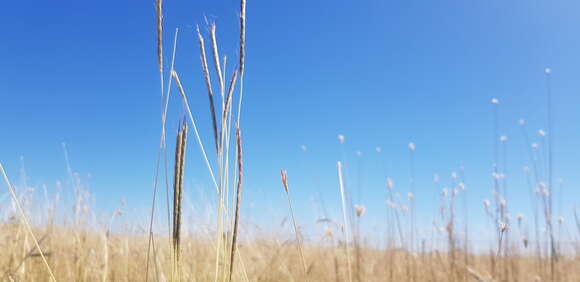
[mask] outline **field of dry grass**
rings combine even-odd
[[[188,95],[178,72],[173,68],[179,31],[175,29],[171,58],[165,58],[163,3],[158,0],[156,7],[158,64],[161,86],[161,130],[156,170],[152,176],[151,207],[147,225],[141,231],[125,232],[111,230],[111,224],[122,211],[117,209],[110,217],[97,220],[106,224],[89,225],[87,218],[94,215],[89,204],[90,193],[69,167],[70,183],[75,195],[75,203],[63,203],[57,195],[46,195],[43,204],[34,198],[34,191],[13,185],[1,166],[3,181],[10,194],[11,204],[1,207],[8,220],[0,224],[0,281],[428,281],[580,281],[580,242],[576,240],[560,242],[556,224],[564,224],[553,215],[551,158],[544,159],[527,170],[534,214],[529,228],[522,232],[522,217],[510,217],[501,169],[494,165],[494,198],[483,203],[494,236],[488,245],[476,248],[467,236],[467,225],[459,224],[457,219],[465,185],[459,175],[453,175],[453,185],[441,192],[439,238],[437,244],[418,237],[413,185],[404,202],[393,194],[394,184],[390,178],[386,180],[386,192],[389,211],[385,223],[389,228],[382,248],[367,242],[365,234],[361,234],[359,223],[365,212],[365,206],[353,205],[343,181],[344,163],[337,162],[338,193],[341,198],[341,218],[335,222],[328,222],[324,238],[316,239],[304,238],[300,223],[295,218],[293,206],[295,200],[289,174],[284,168],[280,172],[280,191],[287,199],[288,229],[293,235],[291,239],[279,239],[275,235],[264,238],[239,238],[244,226],[242,210],[244,190],[244,168],[242,110],[246,39],[246,0],[241,0],[239,26],[239,52],[229,60],[219,50],[215,24],[209,22],[206,34],[197,28],[197,38],[212,124],[211,145],[204,144],[189,105]],[[216,193],[215,213],[212,228],[204,235],[183,231],[183,177],[188,173],[186,159],[189,145],[199,147],[210,177],[209,190]],[[167,132],[166,125],[171,97],[181,102],[186,113],[177,132]],[[73,211],[55,215],[55,209],[66,210],[71,204]],[[158,226],[168,226],[168,233],[156,232]],[[175,142],[175,151],[168,152],[167,142]],[[160,201],[167,202],[167,211],[159,211]],[[408,147],[412,158],[415,146],[412,142]],[[227,68],[228,64],[235,67],[228,75]],[[491,103],[497,106],[500,102],[494,98]],[[551,149],[542,153],[551,157]],[[503,142],[505,138],[498,135],[496,139]],[[344,137],[339,135],[339,142],[344,143]],[[580,233],[580,225],[575,217],[575,222]],[[552,145],[548,135],[545,143]],[[535,168],[540,165],[545,169],[541,171]],[[32,217],[43,220],[31,222]]]
[[[360,247],[360,262],[352,268],[352,278],[349,280],[345,253],[340,245],[328,245],[328,240],[319,246],[307,244],[304,249],[304,255],[307,265],[307,275],[302,269],[296,241],[277,242],[273,239],[239,245],[240,260],[232,275],[234,281],[432,281],[552,281],[550,277],[549,260],[528,256],[512,255],[508,257],[497,257],[493,255],[466,255],[458,251],[453,262],[448,252],[434,251],[413,254],[399,249],[380,250]],[[57,281],[145,281],[145,270],[148,236],[110,235],[103,233],[56,229],[34,229]],[[2,225],[1,248],[4,255],[0,259],[4,281],[49,281],[49,275],[25,230],[17,224]],[[215,242],[208,239],[182,238],[181,281],[213,281],[215,277]],[[172,259],[166,237],[158,237],[156,256],[149,279],[153,281],[171,281]],[[554,281],[580,281],[580,258],[562,257],[557,261]]]

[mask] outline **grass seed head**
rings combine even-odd
[[[289,191],[287,179],[287,171],[285,169],[281,169],[280,172],[281,178],[285,192],[288,193],[289,193]]]

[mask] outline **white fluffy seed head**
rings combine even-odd
[[[525,120],[523,119],[521,119],[518,121],[519,125],[524,126],[525,124]]]
[[[491,101],[492,104],[497,104],[495,105],[499,104],[499,100],[496,98],[492,98]]]
[[[507,201],[506,199],[502,197],[500,200],[500,204],[503,208],[507,207]]]
[[[400,207],[403,214],[404,215],[406,215],[408,213],[409,209],[406,205],[401,205]]]
[[[501,136],[500,139],[501,142],[506,142],[508,139],[508,137],[506,136]]]
[[[325,228],[325,233],[326,237],[329,237],[327,238],[332,239],[333,237],[333,232],[330,228],[326,227]]]
[[[501,232],[505,232],[509,227],[507,223],[501,221],[499,222],[498,223],[498,228],[499,228]]]
[[[491,203],[490,200],[486,199],[484,199],[483,202],[484,206],[486,209],[489,208]]]
[[[412,142],[408,144],[408,147],[410,151],[414,151],[416,148],[415,144]]]
[[[548,197],[550,196],[550,193],[548,189],[546,188],[547,189],[543,189],[542,192],[543,196]]]
[[[539,131],[538,129],[538,134],[543,137],[547,136],[546,135],[546,132],[544,130],[540,129]]]
[[[340,144],[344,144],[345,140],[345,139],[344,135],[340,134],[338,136],[338,140]]]
[[[365,206],[361,205],[355,205],[355,210],[357,217],[362,217],[364,214],[366,210]]]
[[[389,177],[387,179],[386,185],[388,190],[392,190],[394,186],[393,180]]]
[[[493,172],[492,175],[493,178],[499,180],[500,180],[505,178],[505,174],[499,173],[497,173]]]
[[[547,67],[547,69],[546,67],[544,71],[546,74],[550,74],[552,72],[551,68]]]

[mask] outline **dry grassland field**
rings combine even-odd
[[[452,115],[447,124],[482,119],[487,126],[473,129],[489,139],[465,159],[483,158],[483,167],[471,168],[457,160],[453,170],[432,175],[419,168],[446,159],[446,151],[433,148],[429,157],[421,154],[431,145],[411,139],[396,148],[375,146],[362,153],[349,145],[352,135],[335,132],[328,145],[338,147],[319,176],[317,170],[321,160],[306,161],[299,173],[294,157],[279,167],[270,167],[284,162],[284,155],[263,155],[253,144],[263,136],[255,134],[268,119],[281,122],[276,116],[254,117],[249,109],[279,108],[280,116],[292,107],[299,112],[304,102],[319,105],[319,116],[285,118],[300,123],[333,127],[323,103],[300,92],[275,104],[258,104],[255,92],[263,78],[248,69],[263,68],[269,61],[272,74],[285,68],[308,69],[313,58],[295,58],[297,66],[277,65],[275,54],[252,50],[269,42],[254,42],[253,30],[268,28],[252,19],[267,11],[253,7],[277,5],[261,1],[221,1],[228,13],[200,18],[192,16],[187,23],[172,21],[172,13],[178,13],[183,1],[147,1],[149,27],[151,56],[155,58],[155,74],[140,78],[158,86],[141,95],[142,100],[155,100],[158,116],[147,121],[155,131],[155,146],[141,153],[153,157],[148,174],[135,175],[136,167],[115,168],[150,186],[141,185],[130,192],[101,190],[96,198],[89,177],[76,171],[69,144],[62,143],[64,162],[55,161],[54,167],[62,167],[65,176],[54,184],[36,182],[16,160],[0,159],[0,281],[433,281],[580,281],[580,221],[578,179],[561,180],[561,174],[578,174],[578,162],[562,162],[560,146],[580,140],[575,133],[563,132],[568,124],[557,103],[565,101],[554,70],[544,65],[537,81],[529,81],[540,101],[537,112],[529,113],[541,129],[523,119],[510,122],[508,133],[505,119],[517,105],[504,105],[502,95],[477,96],[484,110],[456,109],[453,103],[424,106],[425,116],[399,118],[400,128],[417,121],[428,124],[432,115]],[[283,151],[284,141],[297,132],[281,124],[268,129],[271,145]],[[351,103],[349,118],[354,121],[343,128],[360,126],[356,117],[378,109],[357,107],[361,104],[342,97],[325,103]],[[389,157],[391,149],[401,156],[388,173],[379,162],[363,161],[372,154]],[[351,99],[374,99],[386,105],[406,95],[387,90],[384,98],[350,92]],[[353,56],[372,64],[362,48],[339,57],[331,51],[319,55],[350,63]],[[307,38],[276,52],[284,53],[323,42],[328,35],[322,32],[321,39]],[[405,26],[391,26],[370,31],[371,37],[388,36]],[[257,179],[266,175],[276,183],[263,184],[270,192],[255,191]],[[299,80],[295,83],[330,84],[321,70],[320,78]],[[346,46],[373,44],[362,38],[345,38]],[[422,29],[433,23],[427,12],[416,19]],[[306,33],[308,23],[300,23],[278,32],[293,34],[292,27]],[[125,155],[103,154],[112,168]],[[18,133],[5,131],[2,138],[24,143]],[[437,81],[423,77],[409,85],[424,83],[443,88]],[[463,138],[452,125],[440,126],[454,138]],[[330,18],[320,9],[320,17],[330,21],[351,21],[354,26],[357,19]],[[118,204],[99,206],[102,200],[118,203],[123,195],[133,195]],[[314,196],[323,181],[327,197]],[[311,154],[310,147],[298,145],[300,154]],[[93,130],[118,138],[105,127]],[[429,34],[409,32],[408,40]],[[9,108],[11,100],[2,95],[2,103]],[[401,78],[385,76],[386,84]],[[372,70],[358,69],[358,73],[371,75]],[[400,134],[398,129],[388,129],[388,135]],[[340,68],[340,62],[330,62],[330,68]],[[397,110],[387,105],[379,113]],[[293,21],[307,21],[297,13]],[[327,2],[327,10],[340,9]],[[371,176],[363,170],[381,171]],[[196,84],[191,82],[195,74],[200,74]],[[554,128],[563,128],[558,135],[553,135]],[[578,16],[579,7],[569,4]],[[195,192],[196,184],[206,197]],[[453,27],[461,34],[460,22]],[[372,76],[363,84],[374,84]],[[176,48],[182,41],[188,48]],[[369,131],[381,131],[380,124]],[[454,72],[448,68],[441,66],[443,72]],[[444,147],[453,150],[455,142]],[[142,142],[136,135],[131,142]],[[424,44],[413,48],[432,48]],[[17,116],[10,123],[19,123]],[[319,138],[315,130],[312,139]],[[417,132],[428,129],[416,127]]]

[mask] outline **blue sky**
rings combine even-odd
[[[500,98],[500,135],[507,135],[507,171],[512,209],[529,213],[523,166],[528,164],[526,149],[517,120],[526,119],[529,132],[538,141],[536,130],[546,128],[545,67],[551,67],[555,117],[554,134],[555,177],[564,179],[562,214],[569,215],[572,206],[578,206],[578,141],[580,73],[579,3],[575,1],[295,1],[248,1],[247,62],[243,119],[247,178],[245,212],[249,221],[275,225],[286,213],[278,169],[287,168],[300,220],[308,225],[316,218],[311,200],[319,193],[332,213],[340,211],[335,161],[347,159],[349,189],[361,188],[361,202],[367,206],[370,228],[383,222],[386,171],[394,180],[402,195],[409,189],[410,168],[407,144],[414,141],[419,221],[429,222],[439,203],[434,199],[442,189],[431,182],[436,172],[444,179],[461,166],[465,167],[472,219],[483,223],[482,199],[491,197],[491,164],[493,160],[493,113],[490,98]],[[156,67],[154,1],[9,1],[0,22],[4,29],[0,51],[3,67],[0,71],[0,115],[3,131],[0,159],[13,179],[18,179],[19,158],[23,155],[29,180],[33,185],[52,184],[67,177],[61,144],[67,142],[73,169],[84,175],[91,173],[89,181],[100,211],[112,210],[124,198],[131,209],[144,210],[149,204],[160,128],[158,72]],[[167,57],[173,28],[180,28],[176,66],[190,96],[191,106],[208,145],[210,141],[210,123],[194,31],[195,24],[205,25],[204,16],[217,23],[221,53],[236,58],[238,1],[228,0],[214,1],[165,1]],[[201,193],[212,194],[208,176],[198,150],[190,146],[186,183],[194,200]],[[173,132],[182,109],[173,102],[169,128]],[[340,147],[336,135],[345,134],[346,144]]]

